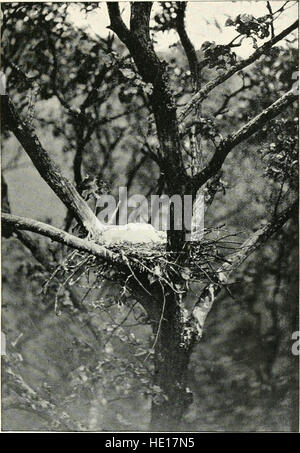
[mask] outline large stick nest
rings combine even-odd
[[[64,262],[60,269],[63,273],[65,283],[72,284],[84,275],[88,275],[91,269],[100,281],[104,279],[118,282],[125,286],[128,279],[133,278],[139,282],[141,275],[146,276],[150,285],[158,281],[163,285],[168,287],[175,292],[184,292],[192,282],[211,283],[220,283],[218,268],[230,258],[230,254],[236,251],[240,243],[233,238],[240,233],[230,234],[221,228],[217,229],[206,229],[200,241],[187,242],[184,251],[174,253],[166,251],[166,243],[160,242],[133,242],[123,240],[116,243],[106,244],[107,249],[113,252],[118,259],[112,264],[104,260],[82,252],[72,252]]]

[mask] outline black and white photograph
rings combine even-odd
[[[214,1],[172,2],[144,1],[122,2],[1,2],[1,278],[1,433],[104,433],[105,448],[201,448],[195,436],[200,433],[299,433],[299,215],[298,108],[299,90],[298,1]],[[137,435],[152,435],[148,444]]]

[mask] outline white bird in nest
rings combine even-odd
[[[100,237],[101,243],[107,246],[119,244],[123,242],[134,244],[155,244],[162,245],[167,243],[167,233],[164,231],[160,231],[156,229],[150,224],[141,222],[139,223],[130,223],[123,225],[115,225],[111,224],[116,220],[117,213],[121,202],[119,202],[109,221],[106,225],[101,225]]]
[[[113,245],[124,242],[130,243],[134,244],[143,243],[165,244],[167,240],[167,236],[166,232],[162,231],[156,230],[152,225],[144,223],[130,223],[123,225],[111,225],[106,227],[103,231],[101,235],[101,241],[107,245]]]

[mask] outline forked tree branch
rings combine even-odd
[[[212,307],[216,296],[227,283],[230,276],[252,253],[266,242],[275,232],[279,231],[288,220],[298,212],[299,200],[298,200],[293,203],[272,221],[251,235],[242,245],[237,252],[228,258],[228,262],[226,262],[218,269],[217,273],[219,277],[219,282],[212,283],[205,287],[195,305],[190,317],[190,324],[195,326],[194,338],[199,340],[202,336],[204,324],[208,314]]]
[[[152,106],[161,152],[160,165],[161,169],[165,176],[168,187],[170,193],[180,193],[186,184],[187,176],[182,157],[180,139],[177,119],[176,114],[176,106],[169,83],[169,79],[166,67],[166,63],[160,60],[155,52],[152,41],[150,37],[149,24],[152,2],[132,2],[131,7],[130,31],[126,26],[122,20],[118,4],[117,2],[108,2],[107,5],[111,24],[109,28],[115,32],[119,38],[127,47],[144,82],[152,84],[153,90],[149,97]]]
[[[129,30],[122,19],[119,7],[119,3],[117,2],[107,2],[107,6],[111,23],[110,24],[109,28],[116,33],[121,40],[125,43],[130,39],[130,32]]]
[[[87,231],[94,236],[98,235],[102,228],[101,224],[88,205],[81,197],[71,182],[61,174],[61,172],[46,150],[42,146],[32,127],[23,121],[21,119],[8,95],[2,95],[1,102],[3,123],[15,136],[29,156],[38,172],[64,204],[83,225]]]
[[[277,116],[299,97],[291,90],[280,98],[236,132],[223,141],[221,143],[216,150],[211,160],[203,170],[194,176],[193,181],[194,190],[198,190],[205,183],[220,170],[227,156],[232,149],[255,133],[260,130],[263,125]]]
[[[263,55],[267,54],[272,47],[298,27],[299,21],[297,20],[291,25],[275,37],[270,40],[257,49],[250,57],[239,62],[223,73],[219,76],[209,82],[200,90],[195,94],[180,113],[178,117],[179,122],[181,122],[186,118],[188,114],[192,112],[194,108],[202,102],[213,89],[224,82],[237,72],[243,69],[251,64],[257,60]]]

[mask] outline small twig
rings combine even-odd
[[[110,335],[107,339],[104,344],[104,349],[105,347],[111,339],[117,330],[125,323],[128,318],[130,314],[133,310],[137,302],[135,302],[130,308],[127,313],[125,317],[124,317],[120,323],[115,326]]]
[[[151,350],[154,351],[157,343],[161,328],[161,325],[163,320],[166,302],[166,299],[163,286],[160,281],[161,289],[162,287],[163,300],[163,304],[160,317],[158,326],[154,342],[152,346]],[[149,352],[144,360],[145,363],[148,359],[151,353]]]
[[[273,39],[275,35],[274,30],[273,20],[272,19],[270,23],[271,31],[271,36]],[[273,14],[270,2],[268,0],[267,2],[267,8],[271,15],[272,17],[273,15]]]

